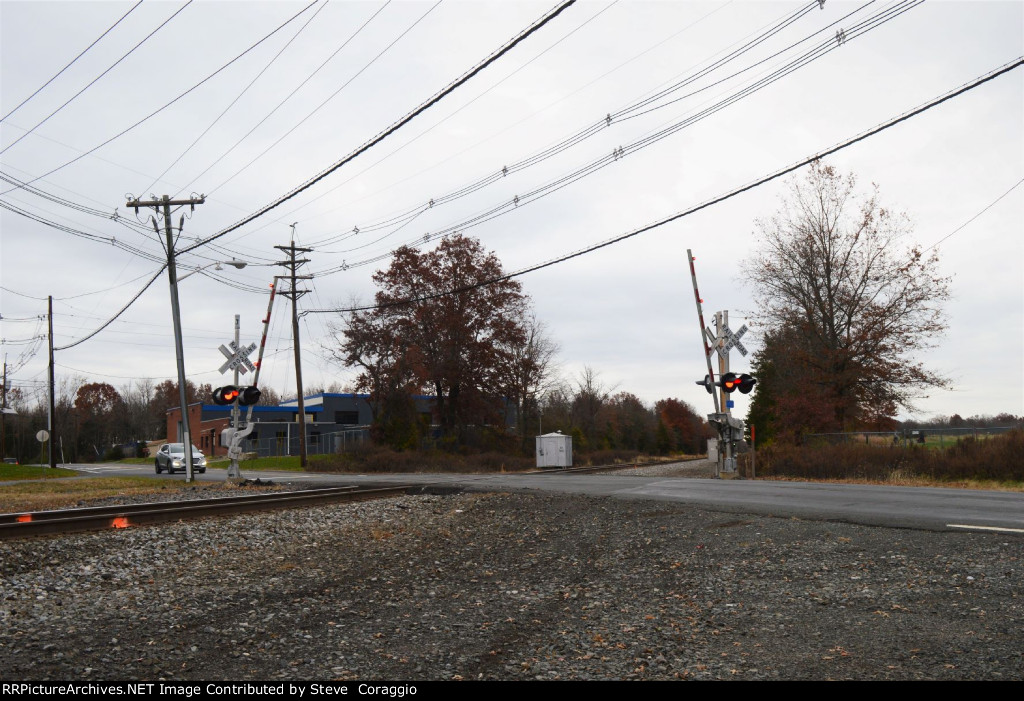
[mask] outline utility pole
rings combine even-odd
[[[195,204],[204,204],[205,196],[183,200],[172,200],[165,194],[160,200],[154,199],[148,203],[135,199],[129,200],[126,206],[133,207],[137,213],[139,207],[151,207],[156,210],[162,207],[164,216],[167,263],[175,341],[175,349],[180,401],[183,450],[186,463],[186,482],[194,481],[192,446],[188,412],[186,381],[184,366],[183,347],[173,236],[170,207],[189,205],[194,210]],[[155,217],[152,223],[159,237],[160,232]],[[179,224],[179,234],[183,225],[184,214]]]
[[[50,468],[56,468],[56,456],[53,450],[53,445],[55,433],[55,401],[54,360],[52,295],[48,297],[48,352],[49,356],[48,375],[49,392],[48,421],[48,425],[49,437],[48,442],[49,460],[48,460]]]
[[[299,297],[307,292],[307,290],[297,290],[295,282],[299,279],[311,279],[312,275],[298,276],[296,272],[299,266],[309,262],[307,258],[297,259],[295,254],[312,252],[310,248],[296,247],[294,238],[295,224],[291,224],[292,236],[290,245],[286,246],[279,245],[274,247],[283,251],[289,256],[288,260],[276,263],[290,269],[291,290],[282,294],[292,299],[292,327],[298,401],[300,465],[304,468],[308,465],[306,442],[306,419],[305,415],[300,352],[300,341],[297,308],[297,301]]]
[[[2,394],[2,398],[0,398],[0,461],[6,458],[6,438],[5,434],[6,412],[7,406],[6,402],[7,382],[7,369],[6,354],[5,352],[3,365]]]

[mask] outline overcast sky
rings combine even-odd
[[[335,309],[373,296],[372,276],[395,247],[453,228],[480,239],[511,270],[528,267],[674,215],[806,158],[1003,66],[1024,55],[1024,2],[1009,2],[754,2],[580,1],[421,115],[316,184],[252,222],[179,258],[179,275],[220,260],[247,260],[245,270],[207,268],[180,283],[187,374],[195,383],[228,384],[218,346],[232,339],[234,314],[241,314],[243,343],[259,342],[270,283],[294,228],[297,245],[312,248],[300,310]],[[64,347],[92,332],[126,304],[158,270],[163,252],[147,212],[126,209],[126,196],[207,196],[185,219],[179,250],[230,226],[325,171],[432,97],[556,6],[554,0],[355,2],[269,2],[61,2],[0,0],[0,172],[36,187],[34,193],[0,182],[0,334],[14,386],[33,391],[46,377],[45,323],[46,296],[53,295],[55,344]],[[1019,68],[828,158],[828,162],[880,191],[884,206],[907,213],[914,230],[907,244],[939,245],[943,272],[952,277],[947,332],[922,360],[953,380],[953,390],[922,392],[915,416],[1024,413],[1024,100],[1024,68]],[[560,349],[560,370],[569,381],[588,365],[609,385],[650,402],[676,396],[709,413],[710,397],[695,384],[706,372],[685,254],[693,248],[706,315],[728,309],[733,330],[748,321],[747,349],[758,349],[752,290],[745,286],[740,263],[751,251],[756,220],[775,213],[786,184],[779,179],[636,237],[519,278]],[[116,321],[92,339],[56,353],[57,375],[124,385],[135,379],[176,377],[166,272]],[[300,321],[305,385],[353,382],[354,373],[329,361],[335,313],[308,313]],[[274,308],[261,384],[289,394],[295,385],[287,301]],[[815,59],[744,98],[722,104],[819,45]],[[538,198],[532,194],[621,148],[623,156]],[[512,167],[592,127],[590,135],[526,168]],[[460,198],[444,198],[507,167],[510,174]],[[608,122],[601,121],[694,77],[689,83]],[[742,48],[787,17],[794,20],[747,51]],[[185,93],[295,16],[291,22],[192,91]],[[641,149],[630,145],[680,124]],[[742,371],[748,362],[733,352],[732,367]]]

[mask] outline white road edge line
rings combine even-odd
[[[947,524],[947,528],[954,528],[991,531],[998,532],[1019,533],[1024,534],[1024,529],[987,526],[972,525],[952,524]]]

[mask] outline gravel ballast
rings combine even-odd
[[[389,680],[528,679],[1024,679],[1024,601],[1022,597],[1024,538],[1011,535],[917,531],[721,513],[675,504],[556,495],[460,494],[407,496],[385,500],[218,518],[149,527],[0,543],[0,680]]]

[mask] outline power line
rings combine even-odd
[[[269,33],[203,79],[148,115],[91,149],[33,179],[30,183],[53,174],[91,154],[126,134],[177,102],[225,70],[267,40],[317,3],[320,0],[315,0]],[[19,142],[27,133],[18,138]],[[7,194],[8,190],[1,194]]]
[[[345,88],[370,67],[413,29],[418,25],[441,4],[442,0],[437,0],[430,8],[389,44],[384,48],[326,99],[322,102],[301,120],[248,163],[225,180],[214,187],[210,192],[216,192],[254,164],[291,134],[332,100]]]
[[[303,87],[311,80],[340,52],[357,36],[390,4],[391,0],[388,0],[378,9],[326,59],[295,88],[284,98],[264,117],[229,148],[218,157],[204,170],[195,177],[185,186],[178,191],[178,195],[189,187],[225,158],[257,129],[282,107]]]
[[[1024,179],[1021,179],[987,206],[958,227],[947,235],[921,252],[926,252],[942,243],[967,226],[986,212],[1007,196],[1024,182]]]
[[[54,347],[53,350],[65,350],[76,346],[93,337],[112,323],[132,305],[156,280],[161,274],[167,265],[162,265],[153,276],[128,303],[123,306],[116,314],[94,331],[74,342],[64,346],[58,347]]]
[[[105,243],[155,262],[161,261],[162,257],[131,245],[112,237],[89,233],[45,218],[6,201],[0,199],[0,207],[47,226],[91,241]]]
[[[454,158],[470,151],[484,143],[500,136],[511,129],[564,101],[661,46],[732,4],[736,0],[727,0],[699,18],[677,30],[661,41],[651,46],[572,92],[564,95],[553,102],[500,131],[476,143],[435,162],[430,166],[389,185],[374,194],[379,194],[407,180],[436,168]],[[424,135],[446,121],[447,117],[427,129],[345,180],[299,206],[279,216],[278,220],[265,224],[263,228],[293,217],[292,215],[356,179],[387,160]],[[314,242],[316,245],[341,240],[352,234],[331,234],[325,239]],[[316,216],[324,216],[334,211],[333,208]],[[459,107],[450,117],[463,109]],[[367,195],[360,199],[365,199],[374,195]],[[565,39],[567,35],[555,43]],[[399,214],[392,217],[399,218]]]
[[[607,128],[610,124],[603,117],[555,144],[516,162],[494,169],[487,175],[452,192],[431,198],[428,202],[382,220],[359,227],[357,233],[364,233],[381,229],[404,220],[408,223],[427,210],[461,198],[499,181],[511,174],[542,162],[579,144]],[[800,18],[818,4],[816,1],[795,12],[788,14],[729,55],[697,73],[689,76],[679,85],[688,83],[740,56]],[[349,231],[342,234],[335,234],[313,242],[313,245],[322,245],[346,239],[355,234]],[[611,4],[559,40],[563,40],[611,7]],[[516,72],[546,53],[553,45],[520,68]],[[632,105],[622,109],[615,114],[625,113],[636,106]],[[415,138],[422,136],[446,120],[443,120]],[[444,119],[449,118],[472,103],[468,103]],[[498,86],[514,72],[474,100]],[[402,148],[412,143],[414,139],[404,144]],[[313,201],[328,194],[325,193]]]
[[[1020,57],[958,88],[847,140],[744,186],[658,221],[569,254],[494,278],[444,292],[382,304],[338,309],[306,309],[301,314],[322,313],[348,313],[386,308],[425,301],[468,291],[514,278],[573,259],[647,232],[710,207],[784,176],[790,173],[875,135],[986,83],[1019,67],[1024,64],[1024,57]]]
[[[231,102],[187,148],[147,187],[141,191],[148,191],[155,187],[158,182],[197,145],[200,140],[205,136],[271,67],[277,60],[320,13],[327,5],[326,1],[317,10],[295,33],[244,88],[238,94]]]
[[[606,167],[628,154],[632,154],[706,118],[818,59],[837,48],[839,43],[830,38],[781,67],[699,112],[648,134],[639,139],[602,156],[554,180],[517,195],[511,200],[505,200],[468,218],[440,229],[406,241],[403,245],[419,245],[451,233],[456,233],[485,223],[553,193]],[[855,38],[889,21],[919,4],[924,0],[905,0],[897,7],[898,15],[892,15],[893,8],[887,9],[854,26],[846,36],[847,40]],[[370,242],[339,252],[344,253],[363,249],[392,236],[426,210],[442,202],[463,196],[460,191],[423,206],[398,227]],[[340,265],[315,272],[321,276],[378,262],[394,254],[395,248],[385,252],[351,263],[345,261]],[[468,191],[481,188],[490,181],[504,177],[505,168],[500,172],[464,189]],[[535,156],[513,165],[508,172],[529,167]],[[788,50],[825,30],[819,30],[804,39],[791,45]],[[594,126],[603,129],[603,121]],[[337,253],[320,249],[320,253]],[[343,239],[354,235],[345,233]],[[749,69],[744,69],[733,75],[742,73]]]
[[[142,4],[143,0],[139,0],[133,6],[112,25],[61,69],[53,76],[4,116],[0,117],[0,122],[4,121],[49,85],[79,59],[116,27],[138,7]]]
[[[6,147],[0,150],[0,154],[4,153],[54,116],[98,81],[129,56],[191,4],[194,0],[187,0],[187,2],[133,47],[99,75],[60,106]]]
[[[0,208],[6,209],[41,224],[90,241],[108,244],[149,261],[163,263],[167,257],[162,253],[156,253],[130,244],[115,237],[92,233],[48,219],[6,201],[0,199]],[[203,275],[219,283],[247,292],[263,292],[263,288],[258,286],[229,280],[211,275],[206,271],[197,271]],[[103,290],[66,297],[61,299],[72,299],[79,296],[86,296],[113,289],[118,286],[114,286]],[[192,253],[193,256],[213,262],[217,262],[215,259],[200,253]],[[269,265],[270,263],[263,264],[253,263],[253,265]],[[182,267],[191,267],[187,263]],[[125,221],[122,216],[120,220]],[[251,257],[246,255],[240,257]]]
[[[169,373],[165,375],[149,377],[123,376],[83,370],[58,363],[54,363],[58,367],[87,375],[93,375],[118,379],[141,380],[149,380],[172,379],[169,375],[174,373]],[[210,370],[212,371],[195,372],[188,375],[189,379],[205,375],[219,374],[219,370]]]
[[[448,95],[500,58],[571,6],[577,0],[566,0],[557,7],[476,66],[414,110],[326,170],[296,188],[233,225],[183,250],[184,253],[217,239],[239,228],[263,215],[308,189],[390,135]]]

